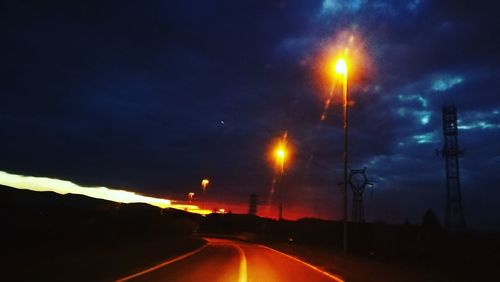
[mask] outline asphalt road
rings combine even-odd
[[[162,263],[149,269],[125,277],[119,281],[168,281],[183,282],[191,281],[202,282],[218,281],[245,282],[249,281],[254,282],[301,281],[313,282],[320,281],[342,281],[341,279],[285,254],[263,246],[222,239],[204,238],[208,240],[208,244],[201,248],[183,256]]]

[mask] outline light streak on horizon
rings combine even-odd
[[[19,175],[0,171],[0,184],[18,189],[42,192],[53,192],[64,195],[67,194],[77,194],[99,199],[107,200],[120,203],[146,203],[161,208],[172,208],[200,214],[209,214],[213,211],[200,209],[197,205],[173,203],[172,200],[141,195],[134,192],[124,190],[112,189],[105,187],[90,187],[80,186],[70,181],[44,177],[39,177]]]

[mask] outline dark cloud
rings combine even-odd
[[[464,1],[326,1],[320,2],[296,1],[152,1],[140,4],[117,1],[90,2],[86,1],[11,2],[2,4],[0,29],[2,33],[1,57],[0,111],[2,138],[0,168],[7,171],[68,179],[84,184],[126,187],[151,194],[180,197],[198,185],[200,177],[210,176],[222,192],[215,195],[239,202],[251,192],[267,193],[273,176],[265,155],[271,141],[287,130],[294,149],[294,160],[287,177],[290,209],[299,209],[307,215],[338,217],[340,209],[331,206],[341,196],[337,184],[341,179],[342,139],[340,104],[335,100],[326,121],[319,123],[326,93],[319,93],[317,59],[325,46],[344,30],[354,30],[360,35],[374,66],[354,82],[351,94],[356,103],[351,110],[351,166],[366,166],[375,186],[369,209],[371,218],[401,221],[407,217],[416,222],[428,207],[443,210],[444,176],[442,160],[433,154],[441,145],[440,107],[446,102],[458,105],[462,126],[460,142],[468,152],[462,163],[466,212],[474,227],[500,228],[498,219],[491,216],[487,207],[494,208],[498,203],[491,194],[499,196],[493,187],[500,180],[494,172],[499,164],[499,68],[499,30],[495,4]]]

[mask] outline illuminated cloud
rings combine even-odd
[[[454,76],[456,77],[442,77],[435,80],[432,84],[432,90],[440,92],[446,91],[463,82],[463,78],[458,76]]]
[[[404,102],[418,100],[416,101],[420,102],[421,106],[425,108],[426,107],[428,106],[428,100],[422,96],[420,95],[398,95],[398,97],[399,101]]]
[[[408,4],[407,3],[407,7],[410,11],[414,11],[418,10],[419,7],[421,3],[421,0],[410,0]]]
[[[321,11],[320,15],[334,15],[340,12],[356,12],[360,10],[365,3],[365,1],[361,0],[346,1],[338,0],[324,0],[321,7]]]
[[[478,121],[476,122],[469,123],[465,124],[462,124],[457,127],[460,129],[466,130],[481,129],[500,129],[500,124],[494,124],[490,123],[487,121]]]
[[[432,115],[432,112],[428,111],[416,111],[415,114],[419,116],[420,123],[423,125],[424,125],[428,124]]]
[[[414,110],[410,108],[403,107],[399,107],[397,110],[398,115],[402,117],[407,117],[405,116],[409,115],[413,116],[421,125],[426,125],[429,123],[432,116],[432,112],[430,111],[424,111]]]
[[[466,112],[463,114],[461,119],[458,119],[458,128],[464,130],[473,130],[478,129],[482,130],[493,129],[500,129],[500,112],[498,109],[494,109],[490,111],[476,111]]]
[[[379,1],[357,0],[353,0],[349,1],[345,0],[323,0],[320,11],[319,16],[330,16],[337,15],[341,13],[360,13],[367,12],[372,14],[377,13],[381,15],[390,16],[397,16],[401,12],[409,11],[413,13],[416,13],[421,5],[421,0],[413,0],[407,1],[407,5],[396,5],[388,1]]]
[[[431,143],[435,143],[438,141],[437,136],[437,132],[435,131],[431,132],[430,132],[418,135],[413,135],[412,137],[416,143],[421,144]]]

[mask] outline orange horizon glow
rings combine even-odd
[[[207,215],[222,210],[226,213],[245,214],[248,212],[248,203],[244,202],[222,201],[212,200],[206,202],[205,206],[211,209],[204,209],[192,202],[158,198],[141,195],[130,191],[123,190],[111,189],[104,187],[88,187],[80,186],[69,181],[51,178],[18,175],[0,171],[0,184],[17,189],[41,192],[53,192],[64,195],[67,194],[77,194],[99,199],[107,200],[119,203],[144,203],[161,208],[171,208],[201,215]],[[289,220],[294,220],[306,217],[312,217],[328,219],[330,216],[325,218],[321,213],[316,212],[312,212],[306,208],[297,205],[286,209],[284,217]],[[259,204],[257,214],[258,216],[276,219],[275,205]],[[113,196],[118,195],[118,197]]]

